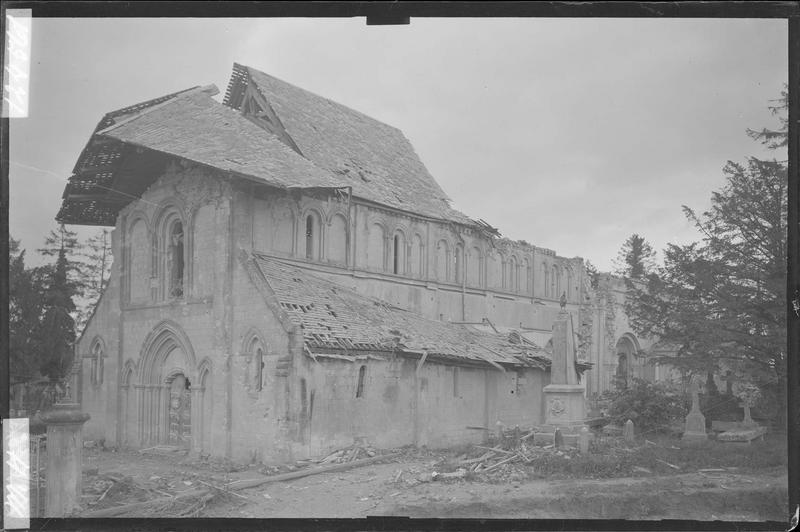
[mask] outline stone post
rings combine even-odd
[[[42,414],[41,418],[47,427],[47,453],[45,517],[67,517],[80,507],[82,489],[82,452],[83,442],[81,433],[83,424],[90,418],[89,414],[81,412],[77,403],[66,402],[55,404],[51,410]]]

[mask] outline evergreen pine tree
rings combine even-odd
[[[76,339],[75,330],[75,323],[71,313],[75,312],[75,306],[73,301],[74,289],[68,279],[69,262],[67,258],[67,248],[62,246],[52,272],[52,278],[47,290],[44,313],[40,329],[40,357],[41,361],[40,372],[54,381],[62,379],[67,375],[73,361],[73,347]]]

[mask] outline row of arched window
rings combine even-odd
[[[501,254],[485,254],[477,245],[465,251],[462,244],[451,245],[445,238],[436,243],[432,278],[439,281],[460,284],[464,282],[467,286],[477,288],[495,288],[516,293],[533,294],[533,273],[530,261],[527,257],[520,259],[514,256],[505,257]],[[367,269],[418,278],[425,277],[425,246],[421,235],[415,232],[409,238],[401,228],[389,233],[381,223],[372,223],[369,228],[367,239]],[[572,290],[574,283],[571,270],[542,264],[544,297],[557,298],[565,291],[569,300],[573,299]],[[329,242],[327,259],[332,262],[346,263],[348,241],[346,220],[342,214],[334,214],[325,237]],[[320,217],[315,211],[309,211],[305,218],[305,259],[318,261],[321,257],[322,245]]]
[[[574,299],[575,295],[573,293],[576,286],[572,269],[568,268],[560,268],[555,265],[541,264],[541,274],[544,285],[543,297],[550,298],[559,298],[562,294],[566,294],[567,300],[570,301]]]
[[[327,242],[327,253],[323,253],[323,233],[321,216],[315,210],[309,210],[303,220],[303,244],[301,254],[307,260],[316,261],[324,258],[331,262],[339,264],[348,264],[348,236],[347,219],[343,214],[337,213],[332,216],[324,238]]]

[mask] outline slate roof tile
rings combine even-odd
[[[508,335],[482,332],[468,326],[427,319],[419,314],[394,307],[380,300],[368,297],[343,286],[315,275],[307,270],[261,255],[254,255],[251,260],[277,298],[280,305],[294,324],[301,329],[306,346],[313,352],[359,349],[387,352],[422,352],[463,361],[542,367],[549,365],[549,357],[543,349],[529,343],[525,345],[511,343]]]
[[[106,136],[128,143],[177,156],[222,170],[245,175],[282,188],[303,187],[336,187],[339,183],[325,170],[321,169],[299,155],[283,143],[274,135],[256,125],[239,113],[226,106],[221,105],[204,92],[177,97],[161,107],[120,125],[110,127],[102,132]]]

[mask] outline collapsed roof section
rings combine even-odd
[[[424,216],[478,227],[477,223],[451,207],[447,197],[419,159],[410,143],[400,131],[360,113],[260,72],[236,64],[222,105],[211,97],[219,92],[215,86],[195,87],[108,113],[101,120],[78,160],[64,192],[62,206],[57,216],[59,222],[89,225],[114,225],[119,211],[142,194],[164,170],[172,159],[191,161],[225,173],[284,189],[351,189],[353,197]]]
[[[550,366],[550,355],[537,345],[513,335],[483,332],[471,326],[427,319],[418,314],[395,307],[383,301],[365,296],[339,284],[322,278],[305,269],[262,255],[255,254],[248,258],[248,271],[256,286],[260,288],[273,307],[278,307],[301,332],[306,350],[313,355],[334,355],[354,358],[367,352],[379,354],[427,353],[428,357],[460,364],[502,367],[532,367],[544,369]]]

